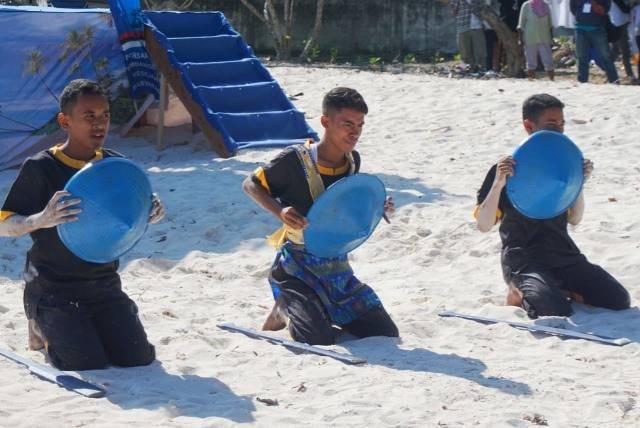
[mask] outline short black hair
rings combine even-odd
[[[564,109],[564,104],[559,99],[551,95],[543,93],[544,94],[536,94],[529,97],[523,102],[522,109],[523,120],[529,119],[535,121],[541,116],[544,110],[551,108],[557,108]]]
[[[328,92],[323,98],[322,107],[322,112],[325,116],[331,111],[339,111],[345,108],[352,109],[367,114],[368,112],[368,107],[361,94],[354,89],[343,87],[337,87]]]
[[[78,99],[82,95],[100,95],[108,99],[106,94],[99,84],[88,79],[74,79],[64,88],[60,97],[59,104],[60,111],[66,114],[70,114]]]

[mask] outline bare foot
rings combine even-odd
[[[522,293],[514,286],[508,283],[508,292],[506,298],[506,303],[504,304],[511,306],[522,307],[522,303],[523,297]]]
[[[585,303],[583,296],[579,294],[574,292],[570,292],[570,299],[576,302],[583,304]]]
[[[262,327],[262,330],[269,331],[276,331],[284,329],[286,326],[287,319],[286,314],[284,308],[284,303],[282,299],[278,299],[275,303],[273,307],[271,312],[265,321]]]
[[[45,348],[45,343],[40,329],[36,323],[34,319],[28,319],[28,345],[30,350],[39,350]]]
[[[569,299],[578,303],[580,303],[584,304],[584,300],[583,296],[577,293],[571,291],[565,290],[561,290],[564,295]]]

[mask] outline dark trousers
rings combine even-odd
[[[622,36],[615,42],[610,45],[612,46],[611,53],[611,60],[615,63],[616,60],[619,54],[621,54],[623,64],[625,72],[627,77],[634,78],[633,74],[631,62],[631,50],[629,40],[628,29],[628,24],[624,24],[622,27]]]
[[[287,274],[277,265],[271,270],[271,280],[278,282],[281,292],[279,297],[283,302],[289,318],[289,330],[293,340],[314,345],[330,345],[335,343],[340,330],[333,327],[331,321],[315,291],[298,279]],[[382,336],[399,337],[399,331],[384,308],[380,306],[365,313],[354,321],[341,327],[341,329],[360,338],[374,336]]]
[[[148,341],[143,327],[139,319],[137,306],[123,291],[117,290],[110,297],[94,301],[74,301],[46,293],[35,304],[35,321],[40,328],[51,363],[60,370],[87,370],[104,368],[108,365],[128,367],[132,366],[149,365],[155,358],[155,349]]]
[[[586,31],[578,29],[575,30],[576,44],[576,54],[578,62],[578,81],[585,83],[588,81],[589,73],[589,64],[590,60],[589,49],[593,48],[602,62],[607,76],[608,82],[612,83],[618,80],[618,75],[611,57],[607,36],[606,32],[604,28],[599,28],[593,31]]]
[[[587,305],[617,310],[627,309],[630,305],[629,293],[616,279],[599,266],[590,263],[584,259],[584,261],[570,266],[552,269],[538,268],[528,268],[513,276],[512,282],[523,295],[523,307],[531,319],[540,316],[567,316],[571,314],[572,310],[570,302],[563,291],[579,294]]]
[[[486,70],[490,70],[499,71],[497,65],[498,61],[495,59],[497,52],[496,45],[498,40],[495,30],[490,30],[484,29],[485,34],[486,50],[487,54],[486,59]]]

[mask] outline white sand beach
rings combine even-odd
[[[640,146],[637,141],[640,113],[637,88],[631,86],[583,85],[570,81],[458,80],[422,75],[278,66],[270,70],[289,94],[303,93],[295,102],[318,132],[322,94],[336,86],[351,86],[362,92],[371,110],[359,146],[363,171],[381,177],[398,208],[389,225],[382,222],[371,239],[351,255],[356,275],[375,289],[400,329],[401,339],[377,338],[345,341],[331,348],[367,358],[368,364],[354,367],[323,356],[294,353],[283,347],[220,330],[215,324],[226,321],[259,329],[273,302],[266,278],[275,251],[263,239],[279,226],[278,221],[255,205],[240,189],[244,177],[279,150],[244,151],[232,159],[219,159],[205,144],[196,140],[159,151],[143,138],[109,139],[107,146],[126,154],[146,169],[154,188],[166,204],[167,216],[163,222],[150,226],[142,241],[121,261],[124,289],[137,303],[149,338],[156,347],[158,361],[149,367],[82,372],[82,377],[105,386],[108,394],[102,399],[88,399],[36,378],[20,366],[0,357],[0,427],[214,427],[244,424],[267,426],[527,427],[537,425],[557,427],[640,427],[640,202]],[[528,94],[548,92],[565,101],[566,132],[595,164],[594,175],[585,187],[586,209],[583,222],[570,233],[589,260],[604,267],[631,291],[632,309],[616,312],[577,305],[571,318],[541,318],[536,323],[631,339],[632,343],[621,347],[533,334],[503,325],[488,325],[437,316],[445,309],[530,323],[523,309],[502,306],[506,290],[499,265],[500,242],[496,227],[490,234],[477,231],[471,215],[476,192],[489,168],[501,154],[509,154],[526,135],[521,125],[521,104]],[[21,273],[30,238],[0,239],[0,344],[42,363],[44,354],[27,350]],[[17,170],[0,171],[0,196],[4,199]],[[257,398],[277,400],[278,406],[267,406]],[[167,144],[184,142],[174,137]]]

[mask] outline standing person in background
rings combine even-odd
[[[631,33],[634,35],[637,47],[640,48],[640,0],[632,0],[631,5],[631,26],[633,31]],[[638,67],[637,72],[638,76],[636,82],[637,84],[640,80],[640,61],[639,59],[637,66]]]
[[[460,54],[462,62],[469,65],[473,72],[483,71],[485,67],[486,57],[486,49],[484,36],[484,32],[482,28],[482,21],[473,15],[469,3],[465,0],[455,0],[451,3],[453,14],[456,18],[456,29]]]
[[[500,18],[511,30],[515,32],[517,27],[521,7],[525,0],[498,0],[499,4]]]
[[[473,59],[472,70],[475,72],[483,72],[491,67],[487,67],[488,60],[487,49],[487,44],[485,34],[485,24],[482,19],[474,14],[471,14],[470,21],[470,27],[471,29],[470,34],[471,38]],[[469,3],[473,0],[465,0]]]
[[[622,60],[626,76],[631,79],[634,79],[634,76],[631,63],[631,52],[629,40],[629,33],[628,29],[630,20],[630,8],[627,0],[613,0],[611,4],[609,15],[612,27],[614,31],[616,40],[609,40],[611,44],[611,59],[614,64],[619,53],[622,55]]]
[[[584,83],[588,82],[590,57],[589,49],[593,48],[598,56],[602,61],[607,77],[608,83],[619,83],[618,74],[611,57],[607,36],[606,27],[608,20],[608,15],[611,5],[611,0],[570,0],[570,9],[576,20],[575,28],[576,50],[576,54],[578,61],[578,81]]]
[[[526,62],[527,71],[529,79],[535,79],[539,55],[550,80],[554,80],[554,64],[552,54],[551,46],[553,38],[550,8],[543,0],[528,0],[523,4],[520,12],[518,25],[519,41],[524,50]]]

